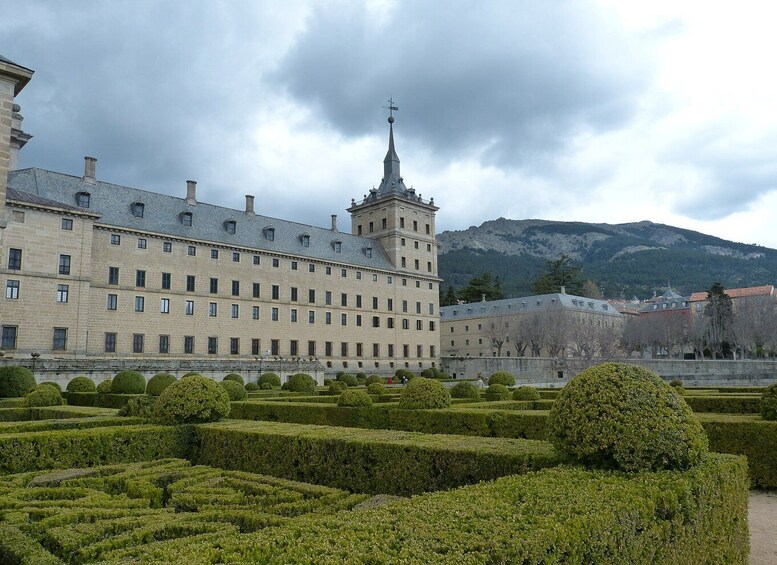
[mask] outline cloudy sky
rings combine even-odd
[[[186,179],[197,179],[199,200],[242,209],[245,194],[256,194],[258,213],[327,227],[331,212],[346,217],[345,207],[379,184],[387,142],[386,101],[391,96],[399,107],[394,133],[406,183],[440,206],[438,230],[463,229],[499,217],[617,223],[648,220],[689,228],[741,242],[777,247],[777,82],[775,68],[777,8],[766,2],[598,1],[297,1],[19,1],[0,0],[0,54],[36,72],[19,98],[26,131],[34,136],[21,154],[20,165],[82,175],[84,154],[98,157],[97,176],[102,180],[184,196]]]

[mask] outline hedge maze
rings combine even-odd
[[[209,406],[219,406],[239,379],[234,375],[217,390],[218,404],[210,405],[201,390],[195,401],[187,396],[186,380],[156,379],[150,396],[140,393],[136,374],[93,388],[82,380],[62,394],[69,406],[29,407],[24,398],[0,398],[0,563],[341,563],[345,562],[468,563],[748,563],[747,501],[749,485],[777,488],[777,423],[760,417],[760,391],[686,390],[683,402],[662,383],[651,383],[682,410],[693,409],[710,442],[698,444],[693,463],[624,471],[605,454],[584,466],[547,442],[549,414],[559,398],[559,391],[511,390],[507,400],[487,400],[485,389],[450,399],[437,383],[401,388],[367,387],[366,378],[338,379],[342,386],[310,390],[308,380],[299,376],[300,391],[283,390],[271,376],[247,390],[246,400],[229,402],[229,417],[213,422]],[[167,398],[166,425],[135,408]],[[339,405],[341,390],[360,391],[357,406]],[[419,390],[414,401],[400,404],[404,390]],[[632,371],[621,367],[602,369],[607,379],[612,371]],[[647,450],[663,449],[666,436]],[[577,403],[586,407],[595,397]]]

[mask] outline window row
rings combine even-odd
[[[374,233],[376,228],[374,221],[369,221],[366,225],[367,233]],[[381,218],[381,230],[385,230],[388,229],[388,223],[387,218]],[[413,231],[418,232],[419,230],[419,225],[417,220],[412,220],[412,227]],[[405,229],[405,217],[399,217],[399,229]],[[363,235],[364,229],[363,224],[357,224],[357,235]],[[427,235],[431,235],[431,227],[430,223],[425,223],[425,232]]]

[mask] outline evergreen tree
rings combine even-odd
[[[581,266],[573,263],[571,257],[565,254],[558,259],[547,261],[545,271],[533,282],[532,289],[539,294],[544,294],[557,293],[561,291],[561,287],[565,287],[566,293],[580,295],[583,293],[583,288],[584,282],[580,275],[582,268]]]
[[[467,302],[474,302],[481,301],[484,294],[486,300],[497,300],[503,298],[502,293],[498,279],[494,280],[490,273],[485,273],[479,277],[472,277],[466,287],[462,288],[458,293],[458,298]]]
[[[458,299],[452,285],[448,285],[447,291],[443,296],[442,291],[442,287],[440,287],[441,292],[440,301],[440,306],[448,306],[457,304]]]
[[[731,298],[727,295],[721,283],[715,282],[709,290],[704,311],[706,324],[705,341],[714,358],[725,358],[726,354],[730,352],[730,343],[732,336],[733,311]]]

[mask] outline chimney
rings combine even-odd
[[[254,196],[252,195],[245,195],[246,202],[245,209],[245,214],[251,216],[255,215],[254,208]]]
[[[565,286],[561,286],[560,289],[560,293],[562,294],[566,294],[566,291]]]
[[[484,302],[486,302],[486,294],[484,293],[482,293],[481,297],[481,301]]]
[[[187,192],[186,203],[189,205],[196,205],[197,201],[196,200],[196,181],[191,180],[187,180]]]
[[[96,165],[97,159],[89,156],[84,157],[85,164],[85,168],[84,172],[83,181],[88,184],[96,184]]]
[[[336,232],[338,231],[337,226],[337,215],[332,213],[331,218],[331,231]]]
[[[20,113],[21,109],[19,105],[13,103],[12,108],[12,113],[11,130],[9,152],[9,163],[8,170],[10,171],[18,169],[19,152],[33,136],[24,132],[21,123],[24,120]]]

